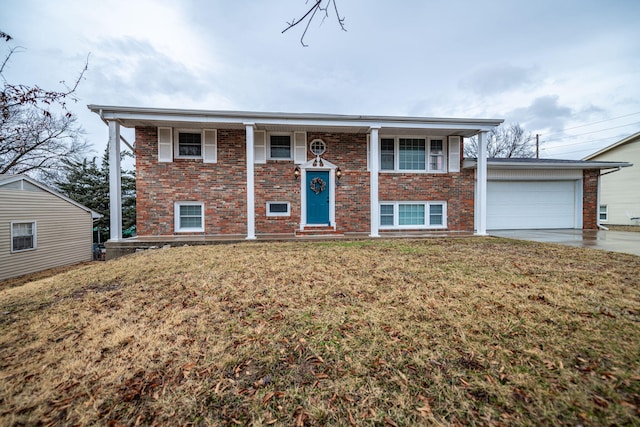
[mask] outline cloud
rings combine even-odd
[[[572,119],[574,113],[571,108],[559,104],[557,95],[549,95],[536,98],[533,101],[528,107],[520,108],[514,110],[508,114],[508,121],[522,124],[524,128],[530,131],[535,131],[544,129],[548,129],[552,131],[561,131],[566,122]]]
[[[98,51],[92,58],[93,63],[87,77],[96,95],[95,102],[103,103],[105,102],[126,105],[149,105],[158,106],[160,100],[169,100],[169,107],[181,108],[190,108],[207,103],[205,99],[220,92],[216,86],[213,74],[204,73],[189,64],[157,50],[149,41],[130,37],[105,40],[100,44]],[[184,103],[189,105],[179,105]]]
[[[536,78],[539,73],[536,67],[521,67],[508,64],[492,64],[475,70],[472,74],[460,82],[460,87],[480,95],[493,95],[505,92],[528,87],[535,83]]]

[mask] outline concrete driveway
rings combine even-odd
[[[542,230],[493,230],[488,232],[489,235],[499,237],[541,242],[555,243],[578,247],[590,248],[608,251],[625,253],[640,256],[640,232],[633,232],[594,230],[558,229],[546,229]]]

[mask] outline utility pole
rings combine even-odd
[[[536,159],[539,159],[539,134],[536,134]]]

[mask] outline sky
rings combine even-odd
[[[95,151],[89,156],[100,156],[106,147],[109,132],[98,116],[88,111],[87,104],[217,110],[505,119],[505,124],[519,124],[528,132],[540,135],[540,158],[580,159],[640,130],[640,0],[400,0],[396,1],[335,0],[347,32],[341,30],[333,11],[323,20],[318,18],[310,25],[303,48],[300,39],[303,29],[297,27],[283,33],[288,21],[302,16],[311,5],[305,0],[101,0],[1,0],[0,5],[0,29],[14,38],[2,47],[3,58],[11,47],[20,47],[7,66],[4,76],[9,83],[37,84],[45,89],[61,89],[60,81],[73,82],[88,60],[88,69],[77,93],[79,101],[71,106]],[[123,136],[133,143],[133,132],[123,128]]]

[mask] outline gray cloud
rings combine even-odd
[[[507,121],[519,123],[529,131],[548,129],[552,131],[561,131],[565,123],[573,117],[573,109],[559,104],[557,95],[549,95],[534,99],[532,103],[527,107],[515,109],[507,115]]]
[[[535,67],[522,67],[506,64],[493,64],[475,70],[471,75],[460,82],[460,88],[471,91],[481,95],[494,95],[516,89],[524,88],[533,84],[539,72]]]
[[[98,52],[92,56],[94,62],[91,66],[88,78],[92,80],[91,85],[103,98],[107,92],[110,99],[99,102],[114,102],[122,104],[141,105],[156,97],[187,97],[196,102],[215,90],[211,85],[210,80],[201,76],[187,65],[157,50],[147,41],[130,38],[122,38],[109,40],[104,42]]]

